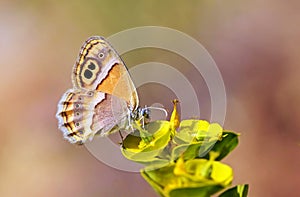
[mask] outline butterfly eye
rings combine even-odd
[[[104,57],[104,53],[99,53],[98,57],[102,59]]]

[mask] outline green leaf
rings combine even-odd
[[[221,190],[230,185],[233,178],[233,171],[229,166],[213,160],[199,159],[194,159],[185,161],[180,157],[176,163],[172,163],[168,165],[158,169],[150,170],[143,169],[141,172],[142,175],[149,184],[162,196],[182,196],[184,192],[184,194],[189,194],[189,196],[208,196]]]
[[[229,167],[229,166],[217,161],[213,162],[213,167],[212,165],[213,170],[211,172],[211,177],[214,181],[219,183],[223,185],[224,187],[230,185],[233,179],[233,171],[231,167]]]
[[[223,137],[221,141],[217,141],[213,147],[210,151],[213,151],[219,153],[219,156],[215,159],[218,161],[222,160],[225,157],[238,145],[238,138],[239,134],[229,131],[224,130],[223,135]],[[207,158],[207,160],[209,156],[207,155],[203,158]]]
[[[209,126],[209,124],[207,121],[201,120],[185,120],[181,121],[178,131],[175,136],[174,141],[178,144],[188,144],[192,142],[195,138],[198,132],[202,130],[207,130]]]
[[[225,187],[231,184],[233,177],[233,172],[232,168],[227,165],[217,161],[208,160],[204,159],[192,159],[194,160],[190,160],[186,161],[185,166],[185,171],[190,175],[189,178],[195,181],[203,181],[203,179],[206,179],[213,180],[214,183],[217,183]]]
[[[248,193],[249,186],[247,185],[249,184],[246,184],[242,185],[238,185],[234,187],[227,190],[220,195],[218,196],[221,197],[247,197]]]
[[[130,160],[144,164],[155,165],[167,164],[170,161],[160,157],[159,156],[163,151],[168,144],[170,140],[170,136],[171,134],[170,129],[170,125],[168,121],[156,121],[150,123],[146,125],[144,130],[148,132],[147,135],[142,138],[140,137],[138,132],[133,133],[136,135],[128,135],[125,139],[123,143],[123,147],[122,152],[125,157]],[[151,135],[152,140],[148,141],[142,140]],[[145,135],[145,133],[142,134]]]
[[[172,149],[171,157],[174,162],[179,156],[183,155],[184,160],[196,158],[200,158],[205,156],[216,142],[221,138],[223,130],[219,124],[215,123],[210,124],[204,120],[183,120],[180,125],[179,129],[175,136],[173,141],[178,145]]]
[[[173,161],[177,160],[182,154],[184,160],[187,160],[201,157],[202,156],[207,154],[210,149],[215,143],[216,142],[196,142],[198,143],[190,144],[185,144],[179,145],[173,148],[171,156],[171,157]]]
[[[207,130],[201,129],[200,129],[197,131],[196,138],[197,141],[214,141],[214,142],[220,139],[221,139],[222,135],[223,129],[219,124],[215,123],[211,123],[206,129]]]
[[[212,195],[222,190],[224,188],[222,187],[217,185],[213,185],[211,186],[207,186],[192,188],[194,187],[187,188],[183,188],[173,189],[173,190],[169,192],[169,196],[172,197],[207,197]]]
[[[216,141],[220,139],[221,138],[223,129],[222,128],[219,124],[215,123],[209,124],[207,121],[203,120],[183,120],[180,124],[178,131],[175,136],[174,141],[177,144],[189,144],[194,142],[209,141]]]
[[[171,184],[175,182],[176,178],[174,176],[173,171],[175,166],[174,164],[170,164],[167,166],[165,166],[161,168],[158,168],[154,170],[149,170],[143,169],[141,172],[142,177],[151,185],[154,190],[162,196],[167,196],[165,192],[165,188],[167,184]]]

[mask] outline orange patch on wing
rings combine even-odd
[[[116,96],[123,99],[128,103],[132,103],[132,98],[136,104],[137,99],[135,87],[131,81],[130,77],[127,70],[125,66],[121,64],[114,64],[108,74],[97,87],[97,90],[106,93]]]

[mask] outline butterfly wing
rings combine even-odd
[[[92,139],[94,135],[98,134],[100,135],[104,135],[116,129],[125,127],[128,110],[127,104],[124,100],[116,98],[111,95],[97,91],[89,91],[77,89],[70,89],[64,94],[59,102],[58,106],[58,110],[56,116],[58,120],[59,124],[59,128],[63,133],[64,137],[70,142],[80,144],[84,143],[88,139]]]
[[[72,76],[73,82],[74,87],[81,89],[90,90],[95,90],[103,92],[108,94],[113,95],[126,101],[128,106],[131,110],[135,110],[138,106],[138,96],[134,85],[132,81],[125,65],[118,54],[113,48],[103,37],[97,36],[93,36],[86,41],[82,47],[79,55],[74,67]]]
[[[103,135],[110,133],[119,128],[125,128],[129,122],[128,116],[130,112],[136,110],[138,106],[138,96],[125,65],[117,53],[104,38],[95,35],[87,40],[82,47],[80,53],[73,69],[72,79],[74,88],[67,91],[63,96],[59,102],[56,116],[58,120],[60,129],[63,133],[64,137],[72,143],[82,144],[88,139],[92,139],[94,135],[98,134]]]

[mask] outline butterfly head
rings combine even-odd
[[[135,110],[130,111],[130,116],[132,117],[129,117],[133,120],[137,120],[146,119],[146,120],[150,119],[150,109],[149,111],[148,107],[139,107]]]

